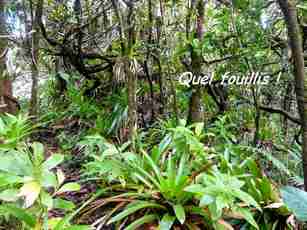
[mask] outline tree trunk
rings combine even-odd
[[[136,93],[137,87],[137,79],[136,75],[130,68],[130,62],[129,58],[125,58],[125,72],[128,82],[127,90],[128,102],[128,121],[129,135],[129,139],[134,145],[134,139],[136,134],[137,128],[137,97]]]
[[[150,89],[151,99],[150,104],[151,108],[151,112],[150,123],[154,120],[155,116],[155,112],[153,104],[155,99],[154,98],[153,81],[153,77],[152,72],[150,66],[151,61],[150,60],[153,43],[153,19],[152,4],[152,0],[148,0],[148,19],[149,23],[148,28],[148,36],[147,41],[149,45],[148,47],[147,45],[145,64],[145,72],[147,76]]]
[[[286,90],[282,103],[282,108],[287,112],[291,112],[292,98],[291,99],[293,92],[293,82],[291,81],[289,81]],[[288,119],[286,117],[282,117],[281,120],[281,122],[283,126],[283,133],[286,139],[288,139],[288,133],[289,135],[288,128]]]
[[[175,116],[176,126],[179,122],[179,116],[177,103],[177,99],[176,88],[172,77],[173,77],[170,71],[170,67],[168,63],[167,69],[167,73],[170,78],[171,93],[173,98],[172,104],[173,110]]]
[[[188,40],[190,35],[191,29],[191,20],[194,9],[196,2],[196,0],[191,0],[191,1],[189,0],[188,3],[188,7],[187,5],[188,11],[186,18],[186,37]]]
[[[117,18],[119,22],[119,30],[121,46],[121,50],[123,58],[126,78],[127,80],[128,114],[128,137],[132,144],[134,149],[134,142],[137,129],[137,123],[138,119],[137,112],[137,98],[136,94],[137,86],[137,74],[133,67],[134,61],[132,57],[133,45],[135,44],[136,40],[135,22],[134,1],[130,1],[126,2],[127,8],[128,6],[128,11],[126,21],[129,23],[125,29],[124,26],[120,9],[118,6],[118,1],[112,0],[111,2]]]
[[[202,91],[201,86],[197,85],[191,87],[192,89],[192,94],[190,100],[189,107],[188,122],[191,123],[197,122],[201,122],[205,119],[203,118],[202,99]],[[197,4],[197,25],[196,32],[197,38],[200,42],[201,41],[203,37],[203,33],[204,13],[204,2],[203,0],[199,0]],[[196,76],[200,76],[201,72],[202,58],[201,54],[199,54],[192,49],[194,48],[191,48],[192,70],[194,75]]]
[[[30,115],[36,117],[38,112],[38,81],[39,73],[38,64],[39,52],[40,28],[39,24],[41,20],[44,0],[38,0],[36,4],[35,14],[34,19],[32,16],[32,30],[36,31],[32,34],[32,57],[31,68],[32,86],[31,90],[30,109]]]
[[[134,3],[135,2],[131,1],[128,7],[129,7],[129,11],[128,15],[127,20],[130,24],[128,28],[128,32],[127,37],[128,37],[127,52],[127,64],[132,64],[130,65],[126,65],[127,71],[126,73],[128,78],[128,103],[129,107],[128,111],[129,117],[129,138],[131,141],[133,145],[133,150],[135,147],[135,138],[137,130],[138,115],[137,114],[137,77],[136,66],[134,66],[135,59],[131,59],[128,57],[132,57],[133,47],[136,42],[135,20]],[[133,70],[129,68],[131,67],[129,66],[133,66]]]
[[[288,30],[289,42],[291,47],[294,64],[295,87],[297,103],[303,131],[303,136],[302,157],[303,161],[304,181],[305,189],[307,192],[307,81],[305,77],[305,72],[304,59],[302,45],[302,40],[299,25],[297,19],[297,11],[295,1],[287,0],[278,0],[279,4],[284,15]]]
[[[7,46],[8,44],[7,39],[1,37],[0,42],[0,113],[11,113],[13,114],[17,112],[18,108],[18,104],[17,100],[13,97],[12,86],[12,82],[11,80],[7,74],[6,67],[6,60]],[[5,0],[0,0],[0,34],[7,34],[6,26],[5,7]]]

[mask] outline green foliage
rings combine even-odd
[[[133,226],[138,223],[145,221],[161,220],[161,225],[165,225],[166,215],[175,217],[179,223],[185,224],[188,217],[191,214],[188,209],[188,203],[192,201],[192,194],[184,191],[184,188],[191,183],[191,170],[188,163],[191,159],[188,153],[180,153],[181,157],[175,153],[167,152],[171,142],[163,140],[158,147],[153,148],[150,155],[142,148],[138,154],[126,150],[130,143],[117,147],[107,142],[98,144],[102,150],[93,155],[94,161],[87,163],[85,171],[87,175],[98,175],[107,183],[118,183],[129,192],[125,196],[133,200],[125,209],[110,219],[108,223],[118,222],[122,221],[128,216],[139,215],[141,209],[147,210],[148,216],[135,219],[129,226]],[[187,139],[192,136],[189,129],[183,129],[179,134],[173,129],[175,138],[178,142],[178,149],[183,145],[179,143],[177,135],[186,135]],[[146,199],[141,199],[141,192],[142,192]],[[165,137],[171,138],[171,134]],[[192,138],[192,142],[197,140]],[[133,192],[136,188],[137,193]]]
[[[250,212],[248,208],[240,208],[243,206],[239,202],[244,202],[244,206],[252,206],[260,210],[261,209],[257,202],[247,193],[242,190],[244,182],[240,180],[236,177],[224,174],[217,171],[212,175],[204,174],[198,175],[197,182],[202,184],[195,184],[187,187],[185,190],[194,193],[200,201],[200,207],[208,207],[211,214],[213,220],[216,222],[221,218],[223,214],[223,210],[225,209],[231,212],[235,212],[239,213],[253,226],[258,229],[259,228],[255,220],[254,220],[252,212]]]
[[[94,100],[95,99],[90,99],[83,95],[83,92],[76,88],[71,85],[70,84],[67,93],[67,97],[68,97],[70,101],[68,109],[66,110],[66,114],[70,116],[71,117],[79,117],[82,119],[92,119],[96,117],[99,113],[99,109]]]
[[[88,144],[83,142],[87,153],[93,160],[86,164],[84,172],[86,176],[100,178],[105,186],[112,186],[112,192],[102,200],[111,199],[115,201],[121,197],[127,198],[129,203],[115,214],[113,209],[106,215],[110,217],[109,224],[118,222],[119,225],[129,217],[130,225],[141,223],[159,221],[160,229],[169,229],[173,226],[180,224],[188,226],[192,222],[192,215],[199,215],[206,221],[199,224],[204,227],[213,226],[218,229],[229,219],[245,220],[245,225],[257,228],[261,226],[271,227],[270,213],[274,212],[278,215],[288,215],[283,205],[279,205],[277,209],[273,207],[280,201],[279,196],[271,182],[263,176],[257,164],[250,158],[242,160],[239,155],[234,162],[225,156],[218,154],[212,149],[206,148],[200,140],[206,137],[203,124],[199,123],[187,128],[184,123],[176,127],[170,127],[159,144],[152,148],[139,143],[137,153],[128,150],[129,142],[119,147],[109,143],[103,138],[98,136],[88,137]],[[215,159],[216,167],[212,167],[212,159]],[[229,137],[226,130],[222,137]],[[144,145],[152,149],[143,149]],[[146,213],[145,217],[140,213]],[[125,193],[120,192],[123,188]],[[261,219],[265,218],[266,222]]]
[[[16,148],[18,144],[25,140],[34,132],[36,128],[40,126],[40,124],[33,125],[31,121],[28,116],[21,114],[20,114],[16,116],[8,114],[4,115],[6,116],[1,116],[0,119],[0,149],[5,149]]]
[[[54,154],[44,161],[44,146],[40,143],[34,143],[29,146],[17,147],[19,148],[0,152],[0,157],[1,161],[0,166],[0,175],[1,179],[0,194],[0,198],[4,203],[0,206],[0,210],[6,210],[10,214],[16,217],[30,227],[41,225],[41,218],[45,219],[47,217],[48,211],[54,208],[71,209],[72,203],[56,197],[57,195],[62,194],[68,191],[76,191],[80,189],[79,183],[64,183],[65,177],[59,168],[55,174],[52,170],[64,161],[64,156],[59,154]],[[50,188],[52,188],[52,194],[49,193]]]
[[[97,118],[95,123],[95,127],[89,132],[93,132],[98,133],[106,137],[111,136],[121,136],[121,129],[127,124],[128,116],[128,111],[127,100],[125,96],[126,92],[127,91],[123,90],[117,94],[113,94],[106,98],[105,102],[105,107],[110,108],[111,111],[102,109],[100,114]]]
[[[280,118],[280,114],[273,115],[265,111],[258,112],[262,105],[280,108],[290,114],[296,109],[291,98],[294,94],[292,70],[287,41],[285,23],[277,17],[280,13],[276,3],[263,0],[206,1],[204,9],[196,9],[199,1],[172,0],[160,1],[137,1],[133,4],[123,1],[85,1],[64,1],[48,0],[44,2],[43,23],[46,29],[44,36],[48,43],[40,42],[39,58],[28,62],[40,70],[47,69],[48,80],[40,89],[40,115],[52,123],[40,135],[32,135],[40,124],[33,125],[30,118],[24,115],[4,115],[0,117],[0,216],[7,221],[12,217],[20,221],[22,229],[50,229],[59,230],[88,229],[88,226],[71,226],[71,222],[90,222],[97,217],[92,226],[101,229],[106,225],[111,225],[115,229],[142,229],[146,226],[163,230],[180,229],[269,229],[287,229],[292,217],[290,209],[300,221],[307,221],[305,208],[306,193],[288,186],[281,190],[282,200],[278,189],[281,184],[294,183],[297,187],[303,184],[301,134],[297,125]],[[195,72],[196,68],[202,72],[215,72],[214,85],[205,87],[199,100],[204,106],[204,123],[189,124],[183,119],[194,101],[191,97],[194,89],[181,85],[178,81],[178,75],[187,71]],[[23,23],[26,15],[38,16],[35,2],[16,3],[12,1],[5,4],[9,31],[2,31],[4,35],[8,33],[17,34],[29,27]],[[103,192],[86,202],[80,202],[80,207],[63,198],[65,192],[77,192],[80,188],[79,182],[66,182],[62,167],[68,167],[73,177],[81,171],[81,180],[102,188]],[[132,142],[128,141],[129,135],[128,90],[132,89],[125,69],[123,57],[129,59],[129,68],[137,80],[137,88],[132,93],[136,95],[137,134]],[[227,72],[236,75],[246,75],[253,71],[270,74],[270,85],[219,85],[222,75]],[[9,45],[15,50],[7,56],[15,56],[10,61],[16,75],[28,71],[19,49],[28,43],[17,36],[18,41]],[[306,4],[301,1],[296,5],[302,38],[306,38]],[[63,217],[50,219],[48,215],[52,209],[59,209],[64,212]],[[50,153],[54,148],[64,150],[70,165],[63,164],[64,154]],[[33,142],[32,138],[42,139],[48,143]],[[204,37],[197,37],[201,24]],[[205,17],[203,21],[199,16],[203,10]],[[11,71],[4,70],[5,75]],[[49,43],[48,47],[41,46]]]

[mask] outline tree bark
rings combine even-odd
[[[135,8],[134,1],[130,0],[125,2],[128,8],[128,11],[126,21],[129,23],[125,29],[120,10],[118,6],[118,2],[114,0],[111,1],[116,16],[119,22],[119,30],[121,46],[122,55],[124,63],[124,69],[127,81],[127,86],[128,108],[128,138],[132,143],[134,149],[135,137],[137,130],[137,123],[138,119],[137,112],[137,97],[136,93],[137,89],[137,74],[133,67],[134,67],[134,59],[130,56],[132,56],[133,46],[136,42],[135,19],[135,11],[134,13]]]
[[[137,97],[136,93],[137,87],[137,79],[136,75],[130,68],[130,62],[129,58],[126,58],[125,63],[125,72],[128,82],[127,90],[128,102],[128,116],[129,140],[133,142],[131,143],[134,144],[134,141],[137,129],[137,117],[138,119],[137,112]]]
[[[150,103],[151,109],[151,113],[150,122],[152,122],[154,120],[155,116],[155,112],[153,104],[154,104],[154,100],[153,81],[153,77],[152,72],[150,67],[150,63],[151,51],[153,44],[153,19],[152,4],[152,0],[148,0],[148,19],[149,23],[148,28],[148,36],[147,41],[149,45],[147,46],[145,64],[145,72],[147,76],[150,89],[151,99]]]
[[[129,138],[133,144],[133,148],[135,148],[134,143],[135,145],[135,138],[137,130],[137,124],[138,120],[137,111],[137,73],[134,67],[132,71],[132,69],[129,67],[134,66],[134,62],[135,60],[130,56],[132,56],[133,46],[135,44],[136,40],[135,21],[134,2],[130,1],[128,5],[129,10],[127,18],[127,21],[130,22],[130,23],[127,30],[128,30],[128,34],[127,35],[128,39],[127,50],[127,64],[125,65],[127,70],[126,73],[127,78],[128,76],[128,109],[129,123],[128,121],[129,127]]]
[[[188,11],[186,18],[186,37],[188,40],[190,35],[191,29],[191,18],[195,7],[196,1],[197,0],[191,0],[191,1],[189,0],[188,3],[188,7],[187,5]]]
[[[0,41],[0,113],[9,113],[13,114],[17,112],[18,110],[18,104],[17,100],[13,97],[12,85],[12,81],[7,74],[6,67],[6,58],[7,48],[8,42],[6,38],[1,38]],[[5,6],[5,0],[0,0],[0,34],[7,34],[6,23],[5,10],[4,12]]]
[[[286,112],[290,112],[291,110],[292,101],[291,97],[293,93],[293,81],[289,82],[288,81],[286,90],[282,103],[282,107]],[[288,119],[284,117],[282,117],[281,120],[283,127],[283,133],[286,139],[288,139],[288,133],[289,135],[288,128]]]
[[[32,35],[32,39],[31,48],[32,46],[31,70],[32,86],[31,90],[30,109],[30,115],[36,117],[38,112],[38,80],[39,76],[38,61],[39,55],[40,27],[40,23],[42,15],[44,0],[40,0],[35,3],[37,4],[35,10],[35,16],[31,18],[32,26],[32,30],[35,31]],[[32,6],[32,1],[31,4]]]
[[[299,113],[303,131],[302,156],[303,163],[304,179],[305,190],[307,191],[307,81],[305,77],[305,68],[303,51],[302,46],[302,39],[298,22],[297,17],[296,1],[292,0],[277,0],[283,13],[288,30],[288,34],[290,46],[292,51],[292,55],[294,63],[295,89]]]
[[[202,91],[201,86],[197,85],[191,87],[192,91],[192,94],[190,100],[189,106],[188,123],[201,122],[204,120],[203,116],[202,95]],[[202,40],[204,31],[203,25],[204,23],[204,2],[203,0],[199,0],[197,4],[197,17],[196,38],[200,41]],[[192,47],[191,49],[192,71],[195,76],[200,76],[201,72],[202,60],[202,56],[196,52],[194,51]]]

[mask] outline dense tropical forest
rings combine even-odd
[[[163,230],[268,230],[307,229],[307,67],[307,0],[0,0],[0,230]]]

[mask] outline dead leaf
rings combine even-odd
[[[290,215],[287,219],[286,223],[290,225],[295,228],[296,224],[295,217],[294,215]]]
[[[273,203],[264,207],[264,208],[271,209],[277,209],[283,206],[284,206],[284,204],[279,202],[277,203]]]
[[[219,221],[218,219],[218,224],[223,225],[221,226],[225,227],[226,230],[234,230],[234,229],[229,223],[222,219],[220,219]]]

